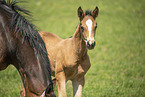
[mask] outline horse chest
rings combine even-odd
[[[85,70],[83,68],[81,64],[74,64],[76,65],[71,65],[71,67],[67,67],[65,70],[65,72],[67,80],[70,80],[76,77],[76,76],[83,75],[85,74]]]
[[[85,71],[82,66],[83,65],[79,65],[77,68],[77,74],[80,74],[78,75],[83,74],[85,73]]]

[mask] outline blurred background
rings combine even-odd
[[[33,23],[38,27],[39,31],[46,31],[51,32],[56,34],[60,37],[64,39],[72,36],[78,24],[79,20],[77,14],[77,10],[80,5],[84,11],[88,9],[93,10],[97,5],[100,10],[98,18],[96,19],[98,26],[95,39],[98,43],[94,50],[88,51],[90,57],[91,63],[91,67],[87,73],[85,77],[86,81],[85,80],[85,85],[83,91],[83,97],[145,97],[145,0],[24,0],[27,2],[18,4],[30,11],[33,17],[32,23]],[[17,71],[13,66],[9,66],[6,70],[0,72],[0,97],[16,97],[20,96],[20,90],[22,86],[22,82],[20,76]],[[71,82],[67,82],[67,93],[68,97],[72,97],[73,94]],[[55,91],[56,95],[58,95],[56,86]]]

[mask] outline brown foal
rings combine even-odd
[[[94,49],[95,45],[96,44],[94,39],[97,26],[95,19],[98,15],[99,10],[97,6],[91,13],[91,11],[87,11],[84,13],[80,6],[78,9],[78,11],[79,23],[75,32],[72,38],[62,39],[60,38],[56,35],[55,34],[43,31],[39,32],[46,45],[47,50],[51,65],[52,75],[56,77],[56,83],[58,88],[59,96],[60,97],[66,97],[66,90],[65,85],[68,80],[71,80],[73,85],[73,96],[77,97],[81,97],[82,95],[82,91],[85,81],[85,77],[84,77],[91,65],[89,57],[87,53],[88,50]]]

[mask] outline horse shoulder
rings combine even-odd
[[[83,74],[84,76],[89,69],[91,65],[90,60],[88,54],[86,54],[80,61],[79,63],[78,61],[78,74]]]
[[[60,55],[63,55],[64,65],[66,67],[67,67],[70,66],[68,67],[76,65],[77,59],[78,61],[78,56],[75,52],[74,47],[73,49],[72,39],[70,38],[66,38],[68,39],[63,39],[65,40],[61,41],[61,43],[60,43],[58,48],[61,48]]]
[[[42,31],[40,32],[39,33],[45,43],[48,55],[49,56],[51,60],[55,60],[55,58],[57,54],[59,49],[58,48],[57,44],[59,44],[59,43],[62,39],[58,37],[58,36],[54,34],[49,32]]]

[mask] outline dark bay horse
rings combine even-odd
[[[78,9],[79,24],[75,32],[72,37],[73,38],[63,39],[59,38],[58,36],[52,33],[47,32],[43,31],[39,32],[46,45],[47,51],[50,59],[52,74],[55,75],[58,89],[59,97],[65,97],[67,96],[66,93],[65,83],[69,80],[71,80],[73,85],[73,96],[77,97],[81,97],[82,95],[82,91],[85,81],[85,75],[89,69],[91,65],[89,57],[87,53],[88,50],[94,49],[96,43],[95,42],[95,33],[97,26],[97,24],[95,20],[98,15],[99,11],[98,7],[95,8],[92,12],[90,11],[89,10],[84,13],[80,6]]]
[[[16,5],[17,1],[11,1],[6,2],[5,0],[0,0],[0,71],[5,69],[11,64],[13,64],[16,68],[21,76],[26,93],[25,95],[28,97],[55,97],[55,95],[53,91],[53,85],[51,77],[51,73],[50,64],[48,59],[47,52],[44,41],[42,39],[32,23],[29,22],[25,17],[20,14],[20,12],[26,15],[29,15],[29,11],[26,10]]]

